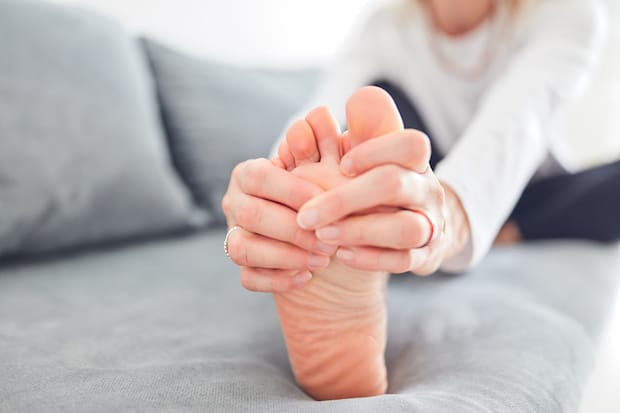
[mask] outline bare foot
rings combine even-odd
[[[304,287],[284,293],[275,293],[274,296],[293,371],[298,383],[309,395],[320,400],[372,396],[386,393],[387,383],[384,355],[386,340],[386,287],[388,274],[358,271],[345,266],[334,258],[326,269],[313,273],[313,278]],[[341,150],[338,137],[340,133],[333,117],[326,108],[316,108],[304,119],[293,124],[287,132],[286,144],[290,159],[287,163],[293,162],[292,172],[328,190],[347,181],[339,169]],[[346,145],[354,146],[370,138],[401,129],[402,121],[391,98],[381,89],[370,87],[361,89],[352,96],[347,104],[347,113],[349,128]]]
[[[522,241],[522,237],[519,229],[517,225],[512,221],[507,221],[504,225],[496,237],[494,244],[497,245],[512,245],[518,243]]]

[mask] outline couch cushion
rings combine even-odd
[[[267,157],[272,146],[282,131],[288,118],[305,103],[317,79],[317,71],[280,71],[243,68],[196,58],[172,50],[152,40],[144,39],[143,43],[153,70],[174,162],[199,204],[205,206],[220,222],[224,221],[220,208],[221,199],[226,190],[233,167],[240,162],[255,157]]]
[[[306,395],[294,383],[271,294],[251,293],[240,287],[238,269],[222,252],[223,229],[192,236],[50,260],[0,267],[0,412],[183,412],[348,413],[352,412],[431,413],[562,413],[575,412],[595,353],[595,341],[612,310],[620,267],[618,246],[606,247],[588,243],[550,242],[494,250],[477,268],[464,276],[393,276],[389,286],[389,323],[386,356],[390,385],[389,394],[376,397],[317,402]]]
[[[0,255],[46,251],[89,243],[176,230],[196,224],[204,219],[194,208],[187,192],[173,172],[165,146],[151,78],[141,48],[119,25],[107,19],[83,10],[30,0],[1,0],[0,8]]]

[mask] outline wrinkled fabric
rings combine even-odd
[[[390,384],[389,393],[380,397],[317,402],[305,395],[293,381],[271,294],[246,292],[240,285],[237,267],[224,256],[222,245],[225,232],[217,229],[200,235],[124,246],[30,262],[4,264],[0,270],[0,412],[120,412],[143,411],[191,412],[459,412],[576,412],[584,384],[592,365],[598,336],[611,310],[620,267],[618,248],[586,243],[541,243],[495,250],[477,269],[460,276],[435,275],[424,279],[406,275],[393,275],[389,287],[389,335],[386,356]]]

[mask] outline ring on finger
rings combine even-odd
[[[424,217],[428,223],[430,228],[429,233],[429,235],[426,241],[422,246],[418,247],[419,248],[423,248],[428,246],[433,240],[435,236],[435,226],[434,221],[431,214],[421,210],[413,210],[413,212],[417,213]]]
[[[239,227],[241,226],[235,225],[229,229],[225,237],[224,242],[224,251],[227,257],[230,258],[231,258],[229,254],[228,243],[230,237],[232,233],[243,228]]]

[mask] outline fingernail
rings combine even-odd
[[[325,256],[321,255],[310,255],[308,259],[308,265],[309,267],[314,269],[318,269],[326,267],[329,263],[329,258]]]
[[[318,250],[323,253],[330,255],[334,254],[338,246],[334,245],[330,245],[319,241],[316,245]]]
[[[302,285],[306,283],[310,280],[312,279],[312,274],[309,272],[303,272],[294,276],[293,281],[294,286],[298,286]]]
[[[352,250],[348,249],[344,249],[340,248],[336,253],[337,258],[338,258],[344,261],[349,261],[353,259],[354,257],[354,253]]]
[[[318,222],[318,211],[310,209],[311,210],[304,210],[299,213],[297,217],[297,221],[300,227],[305,228],[303,229],[308,229],[313,226]]]
[[[335,226],[327,226],[329,227],[324,227],[317,230],[316,232],[316,236],[320,239],[326,241],[332,241],[337,240],[340,234],[340,233],[339,229]]]
[[[341,165],[340,165],[342,173],[349,176],[354,174],[353,167],[353,162],[351,158],[346,157],[341,161]]]

